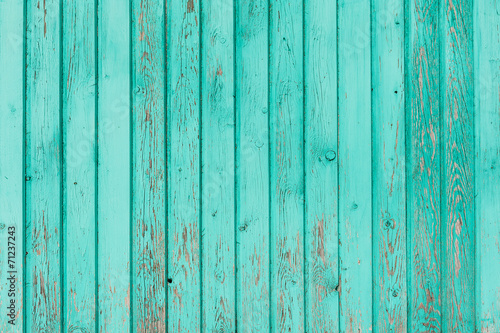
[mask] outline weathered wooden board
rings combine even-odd
[[[25,208],[26,248],[25,283],[27,287],[25,291],[25,326],[27,331],[32,332],[44,331],[61,332],[64,320],[62,314],[62,285],[64,278],[61,253],[63,229],[62,220],[63,204],[62,189],[63,185],[62,104],[62,83],[61,6],[59,1],[51,0],[42,2],[26,1],[26,71],[25,96],[26,100],[25,123],[25,174],[26,187]]]
[[[373,308],[374,332],[402,332],[407,330],[407,308],[406,225],[406,197],[405,178],[406,172],[405,143],[405,93],[404,84],[405,62],[404,23],[404,1],[396,0],[374,0],[372,4],[372,131],[373,218],[373,288],[374,297]]]
[[[495,1],[474,1],[474,96],[474,112],[475,134],[474,148],[475,168],[475,217],[473,221],[476,227],[475,234],[475,297],[476,331],[489,333],[500,331],[500,252],[500,170],[499,166],[500,152],[500,36],[500,4]]]
[[[201,41],[201,133],[201,247],[201,266],[202,302],[201,331],[214,332],[234,332],[236,327],[235,291],[236,272],[235,247],[235,134],[234,31],[234,7],[233,0],[201,0],[201,22],[202,26]]]
[[[306,317],[305,331],[310,332],[339,332],[339,286],[338,199],[338,123],[337,100],[337,61],[331,57],[337,54],[336,31],[336,20],[332,20],[337,10],[335,2],[325,0],[306,2],[304,9],[304,38],[305,44],[304,63],[305,87],[304,106],[304,135],[305,145],[304,149],[305,187],[305,219],[304,223],[305,241],[305,308]]]
[[[199,332],[201,321],[201,237],[200,233],[201,221],[201,174],[200,143],[201,139],[200,60],[200,0],[194,0],[188,5],[180,1],[174,1],[168,4],[167,13],[168,40],[167,45],[168,56],[167,61],[168,70],[167,93],[168,163],[168,197],[168,240],[167,244],[168,290],[167,300],[168,314],[168,332]]]
[[[166,269],[165,248],[166,226],[166,142],[165,109],[166,73],[165,60],[166,56],[165,19],[166,12],[164,2],[145,0],[133,0],[131,4],[131,28],[132,66],[131,70],[132,108],[131,145],[132,171],[131,195],[132,209],[132,277],[131,284],[132,310],[133,315],[131,331],[136,332],[157,332],[166,330]]]
[[[269,207],[269,144],[268,39],[269,2],[265,0],[256,1],[243,0],[237,2],[235,21],[235,63],[236,133],[236,228],[236,253],[237,285],[236,289],[237,325],[236,329],[240,332],[268,332],[270,328],[269,315],[270,306],[269,243],[270,214]]]
[[[407,47],[406,78],[406,118],[407,180],[406,207],[407,211],[408,295],[408,326],[410,332],[441,332],[442,305],[441,298],[441,262],[441,176],[441,123],[440,90],[439,4],[435,1],[413,0],[409,5],[406,40]]]
[[[452,0],[445,2],[426,0],[183,0],[179,1],[137,0],[126,2],[115,0],[0,0],[0,306],[0,332],[500,332],[500,190],[500,5],[494,0]],[[11,291],[9,229],[15,225],[15,267],[17,275]],[[13,326],[6,312],[12,301],[16,302]]]
[[[96,250],[95,246],[96,234],[96,167],[95,163],[97,150],[96,121],[96,95],[97,91],[96,80],[96,10],[94,1],[85,0],[77,2],[63,1],[62,100],[62,117],[64,164],[63,197],[63,271],[63,330],[74,331],[95,331],[96,303]]]
[[[0,306],[2,315],[0,317],[0,331],[5,333],[22,332],[24,322],[23,271],[24,233],[23,229],[24,207],[24,100],[24,22],[24,2],[13,0],[0,2],[0,66],[2,73],[0,77],[0,240],[0,293]],[[14,280],[9,272],[13,272]],[[15,305],[10,305],[12,299]]]
[[[338,9],[338,158],[339,168],[338,172],[339,252],[339,284],[337,288],[340,294],[340,312],[339,323],[341,332],[365,332],[373,329],[376,318],[372,318],[374,312],[372,299],[374,295],[372,284],[373,257],[372,252],[372,231],[377,224],[372,223],[372,177],[371,88],[371,70],[370,1],[364,0],[355,2],[341,0]],[[360,23],[353,25],[353,20]]]
[[[120,1],[101,0],[98,4],[98,79],[97,130],[98,146],[97,171],[98,195],[97,224],[98,228],[97,245],[97,263],[98,287],[97,292],[98,306],[96,315],[99,332],[131,332],[131,318],[132,312],[130,283],[131,279],[131,140],[131,60],[130,56],[131,8]]]

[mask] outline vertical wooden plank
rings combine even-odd
[[[304,106],[303,99],[304,91],[303,62],[303,2],[298,0],[286,1],[273,0],[271,4],[270,21],[270,74],[270,133],[271,203],[271,324],[273,331],[284,332],[300,332],[305,330],[304,287],[304,183],[304,146],[303,135]]]
[[[340,267],[340,331],[345,332],[365,332],[372,329],[372,222],[371,129],[371,95],[370,0],[355,1],[339,0],[338,5],[338,72],[339,152],[339,245]]]
[[[200,222],[201,217],[200,204],[201,200],[200,177],[200,68],[200,0],[188,0],[186,1],[173,1],[168,4],[168,61],[168,122],[168,254],[168,332],[200,332],[201,285],[200,276]]]
[[[337,90],[337,28],[336,24],[337,10],[336,2],[327,0],[305,1],[304,33],[305,37],[305,133],[305,175],[306,179],[305,198],[306,216],[305,233],[306,279],[305,283],[306,295],[306,308],[307,318],[305,330],[309,332],[339,332],[339,298],[338,288],[339,281],[338,258],[338,176],[337,141],[338,137]]]
[[[64,166],[65,174],[63,188],[65,210],[63,219],[64,231],[64,307],[64,327],[69,331],[95,331],[96,297],[95,250],[96,230],[95,225],[96,209],[95,205],[96,183],[96,131],[95,125],[96,87],[95,4],[94,0],[74,1],[65,0],[63,4],[63,40],[62,77]]]
[[[0,3],[0,67],[3,71],[0,80],[0,241],[2,245],[0,249],[0,307],[2,311],[0,318],[0,331],[6,333],[23,331],[23,266],[24,262],[23,245],[23,213],[24,159],[23,153],[24,135],[23,131],[24,121],[23,99],[24,85],[24,52],[23,48],[24,8],[24,1],[11,0]]]
[[[207,332],[216,331],[234,331],[236,326],[235,295],[235,211],[234,154],[235,150],[234,73],[234,17],[232,0],[201,0],[202,24],[202,136],[202,288],[202,330]]]
[[[374,298],[373,302],[374,330],[378,332],[407,332],[406,242],[405,157],[405,101],[404,78],[405,69],[404,24],[404,2],[400,0],[372,0],[372,96],[373,160],[373,262]]]
[[[442,146],[440,139],[442,134],[440,124],[440,52],[439,3],[431,0],[411,0],[408,5],[407,38],[407,99],[408,103],[406,140],[407,154],[407,183],[408,265],[408,311],[409,331],[414,332],[441,332],[442,303],[441,298],[441,183],[441,156]]]
[[[166,306],[165,302],[166,288],[165,232],[166,220],[166,143],[165,89],[166,77],[165,58],[166,54],[165,25],[165,1],[135,0],[131,2],[132,14],[131,20],[132,28],[132,85],[133,89],[132,100],[133,117],[132,122],[132,158],[133,162],[132,189],[132,221],[133,225],[132,244],[132,256],[133,260],[132,273],[133,319],[132,330],[139,332],[159,332],[166,331]]]
[[[238,332],[269,332],[269,303],[270,299],[269,280],[269,201],[269,164],[268,87],[268,18],[269,4],[267,0],[250,1],[240,0],[237,7],[236,30],[236,108],[236,123],[237,151],[236,155],[237,175],[237,268]]]
[[[26,285],[30,287],[26,292],[26,331],[32,332],[39,331],[61,332],[61,282],[62,278],[61,261],[61,198],[62,164],[60,82],[61,56],[61,8],[59,0],[43,1],[27,1],[26,94],[26,254]]]
[[[453,0],[448,2],[442,12],[444,33],[443,37],[444,67],[442,72],[444,89],[443,128],[443,136],[445,152],[443,156],[444,185],[443,202],[443,231],[444,243],[443,278],[443,331],[452,332],[475,332],[474,275],[474,235],[475,231],[474,210],[474,163],[473,72],[473,49],[472,0]]]
[[[500,152],[500,138],[499,134],[500,126],[500,43],[500,2],[492,0],[474,2],[474,21],[475,99],[475,126],[476,130],[475,149],[476,162],[475,171],[476,188],[475,192],[476,232],[476,319],[476,331],[487,333],[500,332],[500,281],[498,277],[500,273],[500,176],[499,172]]]
[[[98,106],[98,286],[99,314],[97,326],[100,332],[129,332],[131,327],[130,318],[131,314],[130,281],[130,219],[131,215],[130,204],[130,122],[130,5],[117,0],[98,2],[98,87],[99,91]]]

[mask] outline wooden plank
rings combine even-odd
[[[278,332],[300,332],[305,330],[304,287],[304,145],[303,135],[304,106],[303,99],[304,91],[303,62],[303,2],[298,0],[286,2],[276,0],[271,3],[270,22],[270,74],[270,146],[271,236],[271,327]]]
[[[0,3],[0,67],[2,71],[0,78],[0,221],[0,241],[2,245],[0,249],[0,307],[2,311],[0,318],[0,331],[5,333],[22,332],[24,319],[23,314],[23,276],[24,256],[23,251],[24,185],[24,128],[24,52],[23,48],[24,34],[24,1],[8,0]],[[9,272],[13,272],[14,280]],[[15,305],[10,305],[13,300]]]
[[[487,333],[500,332],[500,281],[498,277],[500,273],[500,177],[498,164],[500,155],[500,102],[499,98],[500,86],[500,18],[498,14],[500,7],[497,1],[474,1],[474,29],[475,111],[474,115],[476,132],[475,147],[475,184],[476,262],[476,321],[476,331]]]
[[[96,118],[96,37],[95,4],[94,0],[75,1],[63,1],[63,32],[62,84],[63,114],[62,122],[63,132],[64,169],[65,174],[63,186],[64,204],[63,224],[64,228],[64,291],[63,295],[64,329],[70,331],[95,331],[96,297],[95,293],[96,289],[96,205],[96,130],[95,126]]]
[[[372,166],[373,184],[373,290],[374,332],[405,332],[407,328],[406,238],[405,142],[405,100],[404,77],[405,72],[404,11],[404,0],[374,0],[372,4],[372,118],[373,162]]]
[[[306,264],[305,269],[306,309],[307,318],[305,330],[309,332],[339,332],[339,295],[337,287],[339,283],[338,256],[338,173],[337,145],[338,135],[337,90],[337,30],[336,21],[337,7],[335,2],[327,0],[305,1],[304,13],[305,55],[305,121],[305,190],[305,248]]]
[[[200,182],[201,178],[200,161],[200,52],[200,4],[198,0],[194,0],[188,4],[180,1],[171,2],[167,7],[168,47],[168,81],[167,85],[168,111],[168,205],[168,306],[168,332],[200,332],[201,314],[200,246],[201,198]]]
[[[61,39],[60,1],[50,0],[45,2],[27,1],[26,90],[26,250],[26,285],[30,287],[25,292],[26,298],[26,331],[33,332],[38,331],[61,332],[62,285],[61,252],[61,208],[62,156],[61,105],[60,101]]]
[[[372,329],[372,201],[371,186],[372,182],[371,171],[371,98],[370,1],[364,0],[355,2],[342,0],[338,4],[338,47],[340,51],[338,57],[338,74],[339,152],[339,235],[340,279],[339,287],[340,297],[340,331],[345,332],[364,332]]]
[[[270,299],[269,280],[269,201],[269,169],[268,78],[268,18],[269,4],[267,0],[257,1],[243,0],[238,2],[236,24],[236,98],[236,138],[237,150],[236,154],[237,178],[237,272],[237,307],[238,311],[237,328],[238,332],[269,332],[269,303]]]
[[[166,331],[166,284],[165,236],[166,228],[166,122],[165,110],[166,58],[165,19],[166,10],[162,1],[134,0],[132,4],[132,15],[131,19],[132,29],[132,67],[131,71],[133,92],[132,99],[133,118],[132,123],[132,161],[133,166],[132,183],[132,221],[133,225],[132,238],[132,295],[133,331],[142,332],[159,332]]]
[[[440,332],[442,311],[441,290],[441,244],[441,180],[441,155],[442,145],[440,139],[442,134],[440,124],[440,52],[439,3],[431,0],[412,0],[409,4],[407,35],[408,50],[407,55],[407,104],[408,102],[406,139],[407,155],[407,214],[408,234],[407,238],[408,256],[408,326],[410,331],[415,332],[431,331]]]
[[[130,128],[131,122],[130,107],[130,5],[117,0],[98,2],[98,71],[99,75],[98,86],[99,91],[98,106],[98,294],[99,315],[97,326],[100,332],[131,332],[130,267],[131,263],[130,238],[131,209],[130,202],[130,160]]]
[[[235,155],[234,68],[234,23],[233,0],[201,0],[202,44],[202,108],[202,240],[202,331],[234,331],[236,326],[235,295],[235,204],[234,159]]]
[[[442,231],[444,240],[443,257],[443,297],[442,331],[475,332],[474,275],[474,235],[475,231],[474,210],[474,164],[473,69],[473,51],[472,0],[452,0],[442,10],[444,28],[443,45],[444,60],[442,58],[443,92],[443,147],[445,151],[442,156],[444,177],[442,198],[443,220]]]

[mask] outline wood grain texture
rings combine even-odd
[[[269,255],[269,189],[269,117],[268,102],[269,98],[268,85],[268,18],[269,4],[267,0],[243,0],[237,2],[236,29],[235,41],[236,45],[236,141],[237,149],[236,153],[237,211],[236,221],[237,231],[237,307],[238,311],[237,322],[237,330],[241,332],[266,332],[270,330],[269,315],[270,296]]]
[[[63,191],[64,201],[63,227],[64,269],[64,291],[63,295],[64,329],[70,331],[95,331],[96,299],[95,295],[96,285],[96,225],[95,221],[96,213],[96,129],[96,39],[95,0],[76,1],[63,1],[63,36],[62,79],[63,117],[62,122],[63,129],[64,175]]]
[[[448,332],[475,332],[474,275],[474,235],[475,231],[474,210],[474,142],[473,53],[472,1],[468,0],[449,1],[441,13],[444,25],[442,69],[443,101],[443,120],[442,124],[444,153],[442,157],[443,183],[442,203],[443,213],[442,235],[443,239],[443,276],[447,277],[443,282],[443,316],[442,330]]]
[[[132,47],[132,138],[132,221],[133,225],[132,274],[132,313],[132,330],[139,332],[166,332],[166,266],[165,254],[166,208],[166,118],[165,104],[166,66],[165,10],[164,2],[149,0],[133,0],[132,5],[132,15],[131,19],[132,29],[131,39]]]
[[[404,1],[395,0],[385,1],[374,0],[372,4],[372,98],[373,158],[372,162],[373,184],[373,274],[374,294],[373,307],[374,332],[407,332],[406,229],[405,144],[405,98],[404,79],[405,69],[404,16]]]
[[[303,3],[296,0],[287,2],[273,0],[271,4],[270,21],[270,101],[270,162],[271,226],[270,230],[271,244],[271,329],[276,332],[300,332],[305,330],[304,258],[304,142],[303,123],[304,119],[303,32]]]
[[[476,332],[491,333],[500,331],[500,282],[498,278],[500,271],[500,178],[499,170],[500,146],[500,30],[500,4],[496,1],[474,1],[474,61],[475,107],[474,111],[475,127],[475,189],[476,261],[475,266]]]
[[[338,4],[338,49],[343,51],[338,54],[338,77],[339,149],[338,153],[339,163],[339,232],[340,281],[338,289],[340,293],[340,332],[366,332],[372,329],[372,216],[371,131],[371,71],[370,2],[365,0],[354,2],[341,0]]]
[[[98,106],[98,272],[98,332],[131,332],[131,297],[130,293],[131,245],[131,204],[130,200],[131,182],[131,139],[130,38],[130,5],[117,0],[115,1],[99,1],[98,6],[98,71],[99,75],[98,86],[99,91]]]
[[[0,0],[0,305],[4,312],[10,299],[6,271],[8,226],[17,225],[18,279],[16,286],[17,324],[13,326],[0,314],[0,331],[5,332],[443,332],[500,332],[500,240],[498,163],[500,148],[500,4],[495,0],[338,0],[131,0],[32,1]]]
[[[60,2],[54,0],[45,2],[27,1],[26,83],[26,158],[26,231],[26,284],[29,288],[25,291],[26,299],[25,323],[26,331],[33,332],[45,331],[60,332],[62,324],[62,309],[61,231],[61,218],[62,158],[61,99],[60,93],[61,85],[61,13]]]
[[[0,318],[0,331],[5,333],[22,332],[24,322],[23,309],[23,243],[24,233],[23,229],[24,207],[24,146],[24,56],[24,6],[22,1],[9,0],[0,3],[0,67],[3,71],[0,80],[0,242],[0,305],[2,312]],[[6,316],[12,312],[6,308],[10,305],[11,300],[15,301],[14,317]],[[15,254],[14,269],[11,269],[9,261],[9,251],[11,256]],[[9,271],[16,271],[16,280],[8,280],[10,276]],[[13,226],[15,229],[11,236],[9,232]],[[10,324],[11,319],[15,325]]]
[[[305,286],[306,304],[305,311],[307,315],[305,331],[310,332],[339,332],[339,314],[338,227],[338,161],[337,157],[338,145],[337,80],[337,28],[335,19],[337,12],[336,3],[328,0],[306,1],[304,11],[305,53],[304,57],[305,93],[304,127],[305,145],[305,258],[305,269],[306,277]]]
[[[409,257],[408,262],[408,326],[410,332],[441,332],[442,303],[441,292],[441,257],[441,192],[441,162],[442,144],[440,139],[442,134],[440,121],[441,117],[440,98],[440,51],[439,4],[433,1],[421,0],[412,0],[408,8],[407,39],[407,114],[406,118],[407,176],[407,219],[408,231],[407,244]]]
[[[201,315],[200,244],[201,199],[200,128],[201,124],[200,77],[200,1],[191,1],[175,1],[168,4],[167,12],[168,42],[168,81],[167,85],[168,113],[168,248],[167,256],[168,266],[168,332],[200,332]]]
[[[202,331],[233,332],[236,326],[235,299],[235,163],[235,119],[234,100],[235,96],[234,83],[234,8],[232,0],[201,0],[202,40],[202,75],[201,79],[202,113],[202,153],[202,280]]]

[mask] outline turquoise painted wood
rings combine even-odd
[[[427,0],[187,0],[166,2],[157,0],[50,0],[40,1],[0,0],[0,332],[500,332],[500,80],[500,5],[494,0],[453,0],[443,3]]]
[[[376,322],[374,317],[374,287],[371,282],[376,275],[373,265],[372,242],[373,236],[372,207],[373,203],[372,192],[372,114],[371,107],[372,103],[371,80],[371,40],[370,36],[371,14],[370,1],[364,0],[357,2],[343,0],[338,3],[337,21],[338,51],[337,57],[338,67],[337,79],[338,89],[337,107],[338,111],[338,169],[339,263],[339,282],[337,288],[340,307],[339,322],[340,332],[364,332],[373,330]],[[354,25],[354,20],[360,23]]]

